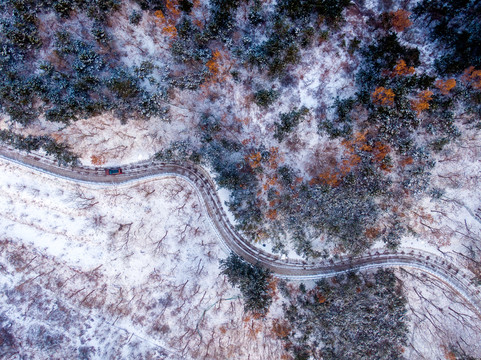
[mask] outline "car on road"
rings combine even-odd
[[[115,175],[122,174],[122,170],[119,166],[118,168],[111,168],[105,169],[105,174],[108,175]]]

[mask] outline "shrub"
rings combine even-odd
[[[189,160],[198,163],[200,160],[200,156],[198,152],[194,150],[191,143],[187,141],[177,141],[170,144],[168,148],[158,152],[155,154],[154,158],[159,161],[171,162],[174,161],[184,161]]]
[[[299,48],[298,43],[300,39],[298,28],[292,26],[282,18],[278,18],[274,24],[268,39],[261,43],[249,48],[246,53],[248,63],[258,66],[261,70],[267,70],[270,77],[280,77],[285,74],[285,71],[288,65],[297,63],[299,59]]]
[[[234,25],[234,15],[236,10],[240,3],[240,0],[210,0],[211,10],[210,8],[211,14],[210,13],[211,18],[207,26],[207,31],[211,37],[215,38],[231,31]]]
[[[264,23],[265,21],[264,17],[261,11],[261,5],[259,1],[255,1],[253,7],[252,5],[249,11],[248,18],[248,19],[250,23],[254,26],[256,26]]]
[[[14,15],[10,20],[5,20],[2,25],[2,33],[12,44],[23,50],[37,48],[41,46],[41,42],[36,25],[37,19],[34,14],[21,14],[25,16]]]
[[[359,49],[361,42],[361,40],[360,40],[356,37],[349,42],[348,51],[349,54],[352,55]]]

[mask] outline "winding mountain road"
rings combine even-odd
[[[218,196],[216,186],[207,172],[201,167],[191,163],[170,163],[150,161],[123,166],[123,174],[114,176],[105,176],[105,168],[99,168],[80,166],[70,168],[60,167],[52,159],[36,154],[21,154],[16,150],[6,147],[0,147],[0,157],[6,160],[73,181],[109,185],[132,182],[151,177],[177,176],[186,180],[193,185],[203,201],[204,208],[220,240],[227,251],[232,251],[251,263],[258,263],[269,269],[278,277],[293,280],[319,279],[333,276],[355,270],[384,267],[408,267],[418,269],[435,277],[453,289],[465,299],[481,320],[481,291],[479,287],[474,286],[471,280],[473,275],[438,256],[434,254],[416,249],[404,248],[393,251],[382,249],[375,249],[356,257],[342,256],[335,259],[318,259],[310,261],[287,259],[262,251],[251,244],[238,233],[230,222]]]

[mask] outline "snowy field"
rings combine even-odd
[[[105,187],[79,185],[2,161],[0,165],[0,256],[1,290],[0,321],[11,335],[13,358],[52,359],[81,358],[83,352],[88,359],[249,359],[271,359],[281,359],[282,344],[270,336],[271,319],[257,321],[244,316],[242,303],[236,290],[230,287],[225,277],[219,274],[219,259],[226,256],[201,208],[199,200],[189,184],[175,178],[143,181],[132,185]]]

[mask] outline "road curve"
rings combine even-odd
[[[36,154],[21,154],[16,150],[6,147],[0,147],[0,157],[12,162],[27,166],[60,177],[79,182],[111,185],[131,182],[149,177],[156,177],[175,176],[183,178],[193,184],[203,201],[205,209],[223,245],[232,251],[251,263],[258,263],[269,269],[278,277],[293,280],[304,280],[330,277],[355,270],[383,267],[408,267],[415,268],[434,276],[457,292],[469,303],[476,314],[481,320],[481,292],[479,288],[474,286],[471,280],[472,275],[434,254],[416,249],[404,248],[393,251],[382,249],[375,249],[356,257],[344,256],[328,259],[318,259],[310,261],[283,259],[277,255],[265,252],[255,247],[238,233],[228,219],[217,193],[216,186],[208,173],[201,167],[192,163],[172,163],[149,161],[123,166],[123,174],[114,176],[105,176],[105,168],[98,168],[83,166],[68,168],[58,166],[52,159]]]

